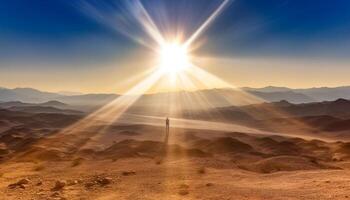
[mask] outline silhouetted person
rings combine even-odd
[[[169,132],[170,121],[168,117],[166,119],[166,132],[165,137],[164,144],[168,144]]]

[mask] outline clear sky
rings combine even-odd
[[[0,86],[12,88],[17,87],[30,87],[50,91],[109,92],[122,93],[142,78],[142,73],[152,65],[153,52],[138,41],[151,41],[132,16],[139,11],[132,7],[134,0],[78,0],[74,1],[62,0],[2,0],[0,6]],[[306,87],[333,86],[350,85],[350,0],[344,0],[232,0],[198,39],[192,54],[198,58],[196,64],[226,81],[237,86],[264,87],[270,85],[293,87],[297,88]],[[181,34],[185,38],[190,36],[210,15],[222,2],[222,0],[144,0],[142,4],[162,34],[169,38]]]

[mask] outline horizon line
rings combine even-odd
[[[303,87],[297,88],[296,88],[285,86],[266,85],[268,86],[258,87],[243,86],[239,87],[221,87],[205,88],[193,90],[184,90],[186,89],[176,90],[163,91],[155,92],[147,92],[143,95],[162,94],[170,93],[185,92],[192,92],[209,90],[222,89],[220,90],[227,89],[250,89],[254,90],[254,89],[275,88],[283,88],[293,90],[297,90],[318,89],[327,89],[325,88],[331,89],[347,87],[350,87],[350,85],[328,86]],[[35,90],[41,92],[58,94],[64,96],[69,96],[90,95],[102,95],[100,94],[109,95],[124,95],[124,93],[102,92],[86,92],[70,91],[66,90],[56,91],[52,91],[40,89],[33,87],[6,87],[0,86],[0,89],[14,90],[17,89],[30,89]],[[65,93],[72,93],[72,95],[64,94]],[[140,95],[138,94],[132,94],[135,95]]]

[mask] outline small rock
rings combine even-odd
[[[52,192],[51,197],[54,197],[59,199],[62,198],[62,193],[57,191],[53,193]]]
[[[206,186],[209,187],[213,186],[213,183],[207,183]]]
[[[155,163],[158,165],[162,164],[163,160],[163,159],[159,157],[155,159]]]
[[[206,168],[202,167],[200,168],[196,171],[200,174],[205,174],[206,172]]]
[[[121,175],[125,176],[136,175],[136,172],[132,171],[125,171],[121,173],[123,174]]]
[[[9,189],[13,189],[17,187],[17,184],[13,183],[15,184],[9,184],[8,187]]]
[[[100,178],[96,181],[102,186],[104,186],[110,184],[112,182],[112,178],[107,177],[103,177],[101,178]]]
[[[50,190],[55,191],[62,190],[66,184],[66,182],[64,181],[56,181],[55,186]]]
[[[22,179],[17,182],[12,184],[7,185],[9,186],[7,187],[10,189],[20,188],[25,189],[25,184],[28,184],[29,183],[29,179]]]
[[[190,192],[186,189],[183,189],[178,192],[178,193],[183,196],[186,195],[190,194],[188,193]]]
[[[42,181],[40,181],[35,185],[37,186],[41,186],[43,184]]]
[[[67,183],[68,186],[70,186],[78,184],[80,182],[77,180],[69,180]]]
[[[20,180],[16,183],[19,184],[27,184],[31,181],[30,180],[25,178]]]
[[[95,176],[88,180],[84,185],[86,189],[91,189],[93,187],[98,186],[102,187],[112,183],[112,178],[108,177],[105,177],[105,175],[97,175],[99,176]]]

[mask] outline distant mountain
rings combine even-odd
[[[339,100],[332,101],[328,101],[312,103],[302,104],[291,104],[290,106],[280,107],[278,108],[281,109],[285,112],[293,116],[312,116],[327,115],[339,118],[349,119],[350,117],[350,100],[342,99],[337,99]]]
[[[284,92],[291,91],[295,93],[301,94],[306,96],[313,101],[309,101],[301,102],[298,100],[294,101],[290,99],[290,100],[287,101],[298,103],[303,103],[319,101],[332,101],[340,98],[349,99],[350,99],[350,86],[334,87],[333,88],[327,87],[314,88],[298,89],[293,89],[284,87],[280,87],[268,86],[269,87],[259,88],[253,88],[243,87],[242,90],[250,92],[252,91],[259,92]]]
[[[204,106],[219,107],[223,107],[235,105],[244,105],[258,103],[259,101],[272,102],[285,100],[292,103],[306,103],[322,101],[332,101],[339,98],[350,99],[350,86],[331,88],[292,89],[284,87],[279,87],[270,86],[262,88],[248,88],[248,87],[236,89],[211,89],[192,91],[183,91],[162,93],[148,94],[142,95],[138,100],[134,106],[147,107],[168,108],[171,103],[171,99],[177,99],[178,104],[187,109],[197,109]],[[0,102],[19,101],[29,103],[41,103],[49,101],[56,101],[75,106],[101,106],[121,96],[117,94],[94,94],[72,95],[65,95],[57,93],[45,92],[30,88],[18,88],[12,89],[0,88]],[[59,105],[52,105],[57,108]],[[195,102],[197,101],[202,101],[201,103]]]
[[[20,101],[10,101],[8,102],[1,102],[0,104],[0,108],[6,108],[4,109],[16,106],[31,106],[36,104],[28,103],[24,103]]]
[[[40,103],[56,99],[63,95],[60,95],[55,93],[45,92],[30,88],[18,88],[12,89],[0,88],[0,101],[4,102],[13,101],[20,101],[30,103]]]
[[[58,101],[52,100],[53,101],[49,101],[44,103],[38,104],[41,106],[50,106],[59,108],[60,107],[65,107],[69,105],[66,104]]]
[[[291,91],[292,89],[285,87],[280,87],[270,86],[266,86],[268,87],[258,88],[244,87],[240,88],[245,91],[249,91],[264,92],[270,93],[273,92],[284,92]]]
[[[302,89],[295,89],[294,91],[308,96],[312,98],[316,101],[332,101],[340,98],[349,99],[350,99],[350,86],[344,86],[342,87],[329,88],[327,87],[318,88]]]
[[[103,105],[108,103],[120,96],[116,94],[86,94],[84,95],[64,96],[57,97],[56,100],[72,105]]]
[[[64,109],[59,109],[54,107],[44,106],[12,106],[14,107],[7,108],[7,110],[20,112],[31,113],[51,113],[68,114],[82,114],[82,112],[74,110]]]
[[[29,103],[36,103],[34,104],[41,103],[51,101],[51,104],[55,101],[59,101],[65,104],[96,104],[101,105],[114,99],[119,96],[115,94],[97,94],[75,95],[71,95],[72,93],[69,95],[65,95],[57,93],[45,92],[30,88],[16,88],[14,89],[0,88],[0,102],[11,102],[13,103],[17,101]],[[47,106],[63,106],[62,104],[58,105],[57,104],[53,105],[46,105]]]
[[[233,89],[226,89],[213,89],[193,91],[187,91],[164,93],[149,94],[141,96],[139,100],[135,104],[135,106],[148,107],[155,107],[159,109],[167,110],[167,108],[175,107],[185,109],[194,109],[194,110],[211,108],[218,107],[224,107],[233,105],[238,106],[258,103],[265,102],[271,102],[285,100],[295,103],[310,102],[314,101],[307,96],[302,94],[291,91],[279,92],[264,92],[252,91],[242,92],[241,90]],[[172,101],[172,99],[176,99],[176,101]],[[172,106],[169,104],[173,104],[177,104]]]
[[[290,103],[286,101],[275,102],[269,103],[255,104],[243,106],[236,106],[217,108],[221,113],[226,113],[231,114],[236,112],[239,113],[244,113],[253,117],[256,119],[263,119],[285,117],[294,117],[317,116],[329,116],[346,119],[350,119],[350,100],[340,99],[333,101],[328,101],[311,103],[295,104]]]
[[[20,101],[10,101],[8,102],[1,102],[0,104],[0,108],[4,108],[17,107],[36,106],[49,106],[59,108],[66,108],[68,105],[58,101],[50,101],[43,103],[37,103],[39,104],[33,103],[24,103]]]
[[[248,93],[249,93],[264,100],[268,102],[274,102],[284,100],[294,103],[304,103],[312,102],[316,101],[312,98],[304,94],[295,92],[291,90],[287,91],[283,91],[267,92],[253,91],[248,91]]]
[[[34,103],[25,103],[18,101],[13,101],[9,102],[6,102],[0,103],[0,109],[5,109],[11,111],[21,112],[30,113],[51,113],[72,114],[82,114],[82,112],[70,109],[70,106],[61,102],[57,101],[50,101],[43,103],[36,104]]]
[[[242,106],[234,106],[217,108],[201,111],[184,111],[182,117],[194,119],[200,119],[230,122],[261,129],[269,131],[284,132],[297,132],[301,130],[305,130],[310,128],[311,131],[327,131],[331,132],[346,131],[350,131],[350,100],[343,99],[339,99],[334,101],[328,101],[312,103],[294,104],[284,101],[269,103],[265,103]]]

